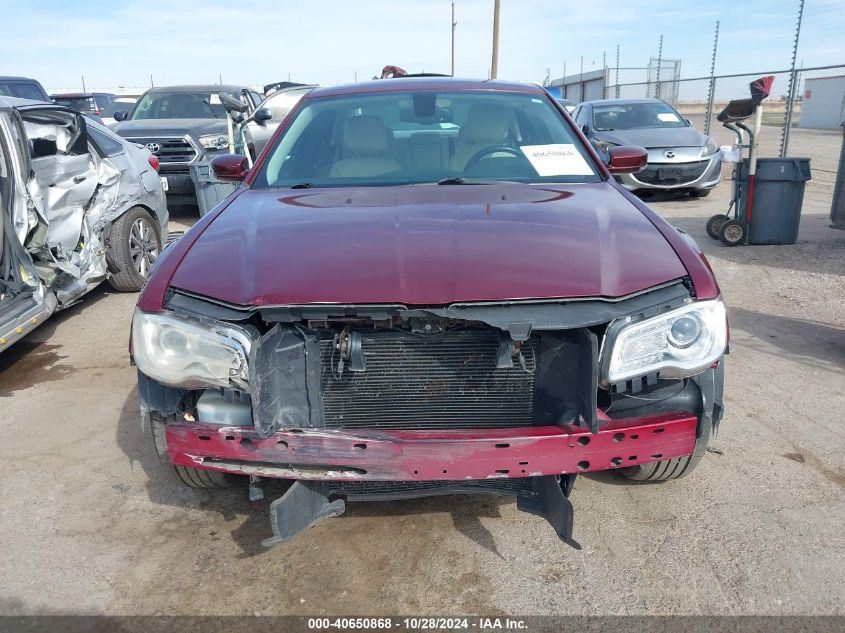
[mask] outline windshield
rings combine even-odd
[[[687,123],[681,115],[665,102],[647,102],[645,103],[627,103],[607,105],[596,105],[593,109],[594,127],[597,131],[626,130],[644,128],[669,128],[688,127]]]
[[[81,112],[92,112],[97,110],[93,97],[56,97],[52,100],[57,104],[62,105]]]
[[[191,92],[187,91],[161,92],[157,91],[145,94],[139,101],[132,113],[131,120],[159,119],[225,119],[226,111],[219,98],[219,93],[211,92]]]
[[[395,92],[332,97],[306,102],[271,149],[252,186],[256,188],[279,187],[368,186],[429,183],[454,184],[471,184],[500,181],[565,183],[576,182],[594,182],[600,179],[591,158],[571,131],[561,114],[547,98],[534,94],[483,91],[439,92],[427,91]]]

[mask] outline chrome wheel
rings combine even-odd
[[[146,278],[153,263],[159,255],[159,245],[154,228],[149,223],[145,218],[137,218],[132,225],[129,236],[129,249],[130,255],[134,269],[144,278]]]

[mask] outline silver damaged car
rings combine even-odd
[[[165,197],[157,170],[158,162],[147,149],[128,142],[79,113],[64,106],[0,96],[0,353],[48,318],[54,311],[68,306],[106,279],[118,291],[139,291],[163,246],[168,217]]]
[[[705,197],[719,184],[721,176],[721,160],[718,146],[715,141],[691,126],[690,122],[668,104],[658,99],[608,99],[582,102],[571,115],[588,138],[599,151],[605,154],[610,147],[621,145],[643,146],[649,152],[646,170],[616,177],[628,190],[670,190],[687,192],[696,197]]]

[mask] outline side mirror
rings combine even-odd
[[[229,94],[230,93],[220,92],[219,97],[220,101],[228,112],[238,112],[238,113],[246,111],[248,108],[247,104]]]
[[[237,154],[225,154],[214,157],[211,163],[212,171],[217,178],[222,181],[243,181],[247,174],[249,169],[246,156]]]
[[[612,175],[632,173],[637,173],[645,169],[648,159],[648,153],[644,148],[636,146],[618,146],[610,148],[608,152],[609,156],[608,169]]]
[[[257,124],[264,125],[266,121],[270,120],[273,116],[272,111],[268,108],[259,108],[253,113],[252,118]]]
[[[689,126],[692,126],[692,123],[690,119],[688,118],[684,118],[684,119]]]
[[[590,129],[589,131],[589,126],[586,124],[585,124],[581,126],[581,130],[585,135],[589,135]]]
[[[128,111],[122,110],[118,110],[113,113],[113,117],[117,122],[121,122],[127,120],[129,115]]]

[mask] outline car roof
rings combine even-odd
[[[159,86],[149,89],[146,93],[163,92],[191,92],[195,91],[218,92],[225,92],[238,91],[249,88],[247,86],[215,84],[203,84],[201,85],[185,85]]]
[[[404,92],[418,90],[464,91],[482,90],[504,92],[518,92],[542,94],[546,93],[541,87],[535,84],[511,82],[499,80],[464,79],[449,77],[399,77],[315,89],[306,95],[306,99],[334,96],[389,92]]]
[[[660,99],[652,98],[626,99],[627,98],[614,98],[612,99],[606,99],[586,101],[582,102],[583,104],[600,105],[615,105],[642,103],[666,103]]]
[[[36,105],[45,105],[43,104],[56,105],[49,102],[6,96],[0,96],[0,107],[14,108],[23,106]]]
[[[50,94],[51,98],[83,98],[90,97],[98,95],[105,95],[114,96],[114,93],[100,92],[72,92],[70,93],[62,93]]]

